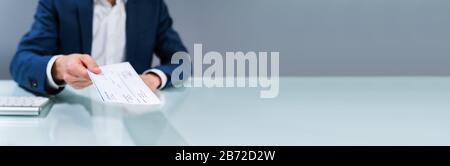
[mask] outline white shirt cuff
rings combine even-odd
[[[62,55],[57,55],[59,56],[55,56],[51,58],[47,65],[46,70],[47,80],[47,84],[50,88],[54,89],[58,89],[65,86],[66,85],[60,85],[56,84],[56,83],[53,78],[52,73],[53,64],[54,64],[57,58],[61,56]]]
[[[161,84],[159,88],[157,89],[161,89],[164,88],[167,82],[167,77],[161,70],[157,69],[152,69],[145,71],[143,74],[153,73],[157,75],[158,75],[161,80]]]

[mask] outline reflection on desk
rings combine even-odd
[[[0,145],[107,145],[186,145],[185,141],[169,123],[167,119],[161,110],[163,106],[154,106],[157,108],[147,108],[135,106],[104,104],[97,95],[95,90],[89,89],[78,91],[68,88],[59,95],[51,99],[52,104],[51,111],[45,112],[40,116],[36,117],[16,116],[0,116]],[[13,92],[0,93],[2,95],[23,95],[25,96],[32,95],[16,87],[11,81],[4,81],[0,83],[3,87],[7,86],[11,87],[15,87]],[[164,99],[164,95],[160,95],[160,99]]]
[[[152,108],[134,108],[126,106],[103,104],[93,88],[78,91],[68,88],[52,99],[54,104],[48,114],[38,117],[0,117],[0,145],[428,145],[450,145],[450,120],[450,77],[288,77],[280,79],[280,95],[273,99],[259,99],[260,88],[201,88],[169,89],[158,94],[163,101],[163,106]],[[0,81],[0,95],[30,95],[19,88],[11,81]]]

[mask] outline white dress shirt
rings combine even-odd
[[[126,44],[126,13],[125,8],[126,0],[116,0],[116,3],[113,7],[108,0],[95,0],[94,3],[93,28],[93,35],[91,57],[96,61],[99,66],[124,62],[126,54],[125,52]],[[47,71],[48,85],[52,88],[56,89],[65,85],[57,85],[53,79],[51,72],[52,67],[55,61],[60,55],[52,58],[47,65]],[[164,87],[167,82],[167,76],[161,71],[157,69],[151,69],[143,73],[153,73],[159,76],[161,80],[160,88]]]

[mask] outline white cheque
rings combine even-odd
[[[102,73],[97,75],[93,73],[88,72],[91,79],[93,83],[97,89],[101,97],[104,102],[113,103],[135,104],[139,104],[154,105],[160,104],[160,100],[158,98],[146,85],[137,73],[129,63],[125,61],[125,63],[116,64],[104,66],[100,67]]]

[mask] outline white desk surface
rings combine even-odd
[[[159,108],[135,108],[102,104],[93,87],[80,91],[68,89],[53,99],[51,108],[38,117],[22,117],[0,116],[0,145],[450,145],[450,77],[281,77],[280,94],[276,99],[260,99],[258,88],[204,88],[172,89],[158,93],[164,103]],[[20,89],[13,81],[0,81],[0,95],[31,95]]]

